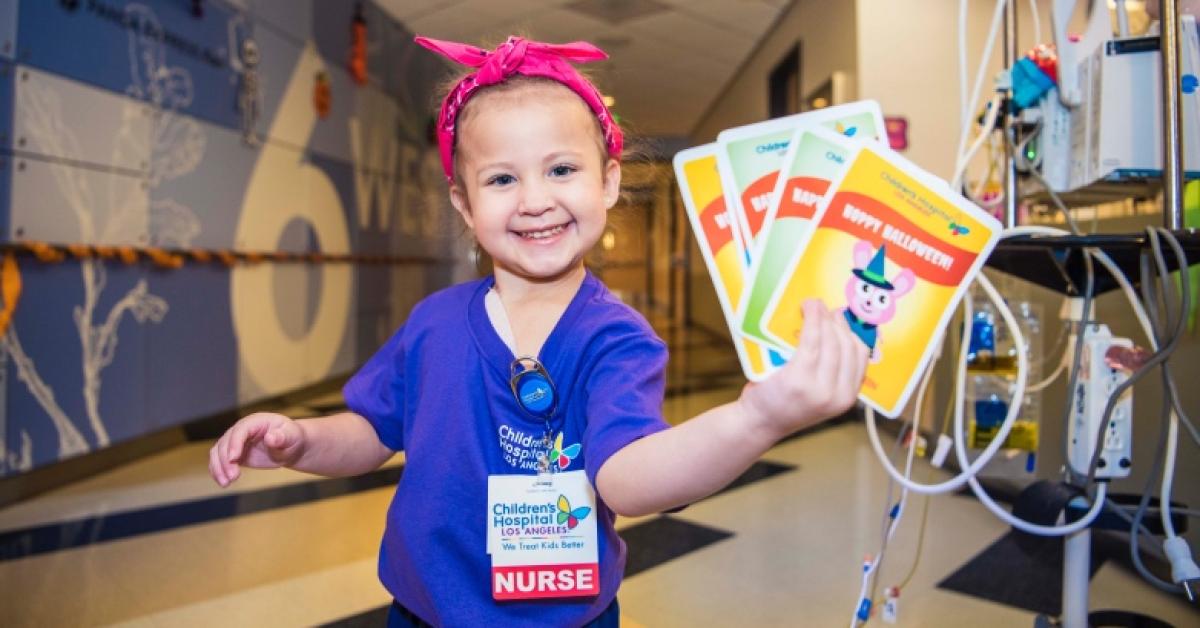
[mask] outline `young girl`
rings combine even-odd
[[[399,450],[407,451],[404,475],[389,510],[379,565],[380,580],[395,599],[388,625],[509,626],[617,625],[616,596],[624,568],[625,548],[614,527],[615,515],[637,516],[676,508],[705,497],[737,477],[780,438],[851,408],[863,377],[868,355],[846,325],[816,301],[805,304],[802,338],[790,362],[762,384],[747,386],[737,400],[670,428],[661,417],[667,349],[642,317],[619,301],[584,267],[583,258],[603,234],[607,211],[618,200],[622,135],[595,88],[567,62],[607,58],[586,42],[556,46],[513,37],[493,51],[418,37],[419,44],[476,69],[447,94],[438,121],[439,142],[452,202],[494,264],[494,275],[434,293],[415,307],[407,321],[345,386],[346,414],[295,421],[276,413],[247,415],[225,433],[210,452],[210,472],[222,487],[236,480],[242,468],[286,467],[335,477],[375,470]]]

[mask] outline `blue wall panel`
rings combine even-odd
[[[13,92],[14,66],[6,61],[0,60],[0,240],[8,240],[8,228],[10,217],[10,198],[12,167]]]
[[[228,86],[236,82],[236,75],[229,66],[230,38],[228,22],[237,15],[221,2],[206,2],[204,18],[193,18],[188,2],[157,1],[149,2],[127,2],[115,0],[83,0],[73,4],[59,2],[26,0],[19,5],[18,62],[120,93],[128,93],[164,105],[185,87],[174,80],[176,76],[163,74],[165,69],[178,68],[190,78],[190,99],[179,107],[185,113],[231,127],[237,126],[236,100],[231,98]]]
[[[260,250],[444,257],[457,233],[434,147],[427,140],[432,88],[445,66],[411,42],[412,34],[367,2],[369,85],[356,85],[348,72],[354,3],[341,0],[206,1],[202,18],[191,15],[191,3],[171,1],[83,0],[77,3],[0,0],[0,48],[8,26],[16,25],[15,64],[0,59],[0,238],[178,248]],[[48,264],[20,257],[23,292],[0,352],[0,476],[11,475],[351,371],[379,347],[422,296],[447,284],[451,266],[316,264],[224,265],[191,263],[174,270],[110,260]],[[242,67],[235,53],[251,37],[260,49],[258,145],[244,141],[238,107]],[[77,311],[90,312],[92,333],[116,341],[107,364],[84,365],[84,341],[74,318]],[[327,117],[318,117],[313,101],[318,72],[328,77],[333,103]],[[102,327],[115,310],[112,330]]]
[[[18,0],[0,0],[0,59],[11,60],[16,52],[16,40],[18,20]]]
[[[171,310],[160,322],[146,327],[148,369],[145,380],[146,400],[146,432],[230,409],[236,406],[236,378],[237,348],[229,312],[229,271],[220,265],[190,265],[175,271],[151,270],[148,274],[150,291],[171,305]]]

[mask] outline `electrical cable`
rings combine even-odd
[[[1068,534],[1087,527],[1105,505],[1106,483],[1097,484],[1091,507],[1083,519],[1064,526],[1037,526],[1019,519],[994,504],[974,476],[996,453],[1000,444],[1006,440],[1014,422],[1026,388],[1027,365],[1026,344],[1010,310],[985,276],[981,274],[977,280],[994,303],[1012,332],[1018,358],[1018,373],[1010,408],[994,439],[973,463],[968,460],[963,433],[962,393],[965,370],[966,345],[969,340],[969,316],[965,320],[956,376],[957,401],[954,406],[955,424],[954,443],[962,472],[951,480],[933,485],[915,484],[909,478],[912,469],[906,468],[905,477],[901,477],[883,452],[879,439],[873,410],[868,407],[866,413],[868,435],[874,451],[890,477],[905,489],[927,494],[942,492],[961,486],[964,478],[986,506],[994,507],[995,513],[1015,527],[1038,534]],[[990,107],[980,137],[973,142],[969,151],[964,152],[969,130],[969,115],[977,101],[983,78],[983,71],[991,52],[1005,0],[998,0],[995,14],[969,106],[965,97],[966,76],[965,25],[967,3],[963,0],[960,4],[959,31],[960,108],[961,132],[953,188],[962,189],[961,181],[971,157],[988,140],[995,122],[996,106]],[[1084,258],[1088,276],[1081,319],[1078,329],[1081,337],[1087,328],[1094,288],[1093,257],[1104,252],[1085,249]],[[1079,234],[1079,230],[1068,210],[1034,167],[1030,172],[1047,191],[1074,233]],[[1165,361],[1170,351],[1160,350],[1125,382],[1125,390],[1154,366]],[[1082,337],[1075,347],[1069,389],[1073,389],[1077,381],[1082,348]],[[1097,440],[1088,475],[1089,481],[1094,482],[1097,462],[1102,451],[1103,435],[1101,430],[1101,438]],[[1113,407],[1123,389],[1117,388],[1109,398],[1101,427],[1106,426]],[[1122,276],[1109,259],[1106,267],[1117,276]],[[864,565],[864,589],[872,567]],[[1041,127],[1019,144],[1023,148],[1038,132]],[[1177,404],[1176,399],[1164,400],[1164,408]],[[1004,140],[1013,143],[1008,130],[1003,131]],[[1172,351],[1179,338],[1177,333],[1169,346]],[[1190,295],[1185,291],[1183,301],[1188,304]],[[1183,309],[1176,320],[1183,323]],[[1180,254],[1181,269],[1187,267]],[[1036,20],[1036,2],[1031,2]],[[1131,304],[1137,309],[1137,299],[1131,299]],[[970,302],[964,302],[969,313]],[[909,450],[915,445],[915,434]],[[869,605],[870,601],[865,598],[862,602]],[[1161,249],[1157,252],[1161,263]],[[1160,279],[1166,276],[1160,271]]]
[[[1163,303],[1166,313],[1164,327],[1172,326],[1176,329],[1170,343],[1162,350],[1158,350],[1155,355],[1112,392],[1106,405],[1098,430],[1097,447],[1094,451],[1088,474],[1088,485],[1094,480],[1106,428],[1116,404],[1123,392],[1143,377],[1156,365],[1161,363],[1165,370],[1170,368],[1164,363],[1177,344],[1183,328],[1183,314],[1190,305],[1190,286],[1181,283],[1182,303],[1175,308],[1174,295],[1164,288]],[[1164,505],[1161,510],[1168,539],[1175,537],[1170,515],[1170,495],[1173,483],[1178,424],[1181,406],[1177,401],[1177,393],[1167,370],[1164,379],[1166,389],[1163,402],[1172,405],[1166,436],[1167,455],[1163,465],[1163,480],[1160,499]],[[1139,311],[1138,302],[1135,297],[1130,296],[1132,289],[1124,276],[1106,256],[1095,255],[1101,251],[1094,251],[1091,255],[1101,260],[1121,285],[1134,308],[1154,348],[1161,346],[1162,336],[1143,311]],[[1158,271],[1157,281],[1162,284],[1167,273],[1158,237],[1162,232],[1171,244],[1181,268],[1186,268],[1186,257],[1174,236],[1165,230],[1148,229],[1147,232]],[[1143,299],[1151,310],[1157,310],[1157,297],[1154,293],[1155,281],[1149,278],[1143,265]],[[1051,194],[1057,205],[1062,209],[1061,201]],[[1177,316],[1171,316],[1171,310],[1178,312]]]
[[[1187,541],[1177,535],[1171,517],[1171,497],[1175,472],[1175,461],[1178,445],[1178,426],[1180,418],[1187,419],[1178,398],[1178,393],[1169,364],[1164,361],[1161,372],[1165,390],[1164,403],[1169,403],[1171,412],[1166,439],[1166,456],[1163,463],[1162,480],[1160,488],[1160,512],[1164,533],[1163,549],[1170,563],[1172,581],[1181,586],[1190,601],[1194,596],[1191,584],[1200,582],[1200,567],[1196,563]],[[1175,333],[1171,343],[1176,344],[1182,334],[1187,314],[1190,310],[1191,290],[1190,280],[1186,279],[1176,284],[1180,293],[1180,301],[1175,300],[1174,292],[1166,287],[1170,279],[1158,237],[1166,239],[1176,257],[1180,270],[1188,268],[1186,256],[1174,235],[1162,227],[1147,231],[1158,273],[1157,279],[1164,294],[1165,315],[1161,321],[1170,326],[1172,306],[1177,305],[1175,320]],[[1157,307],[1156,299],[1149,304]]]
[[[1148,341],[1153,349],[1157,350],[1157,341],[1154,336],[1153,329],[1146,312],[1136,291],[1126,276],[1103,250],[1095,248],[1084,249],[1097,261],[1106,268],[1117,283],[1131,305],[1135,316]],[[1014,227],[1008,230],[1016,235],[1046,235],[1057,236],[1068,235],[1066,231],[1054,227],[1031,225]],[[1200,447],[1200,434],[1195,426],[1179,406],[1175,409],[1183,425],[1187,428],[1193,439]]]
[[[1142,306],[1135,290],[1127,278],[1104,252],[1094,248],[1093,257],[1108,269],[1133,307],[1135,315],[1153,349],[1157,350],[1158,342],[1154,335],[1153,328],[1145,310]],[[1200,447],[1200,433],[1184,411],[1178,401],[1178,393],[1175,389],[1171,394],[1174,401],[1174,410],[1181,424],[1185,426],[1195,443]],[[1171,388],[1175,388],[1173,376],[1169,384]]]
[[[962,188],[962,182],[967,166],[972,158],[988,140],[994,130],[994,127],[999,116],[1002,100],[1001,96],[997,93],[989,102],[987,111],[981,125],[981,131],[966,153],[962,155],[956,164],[955,175],[950,184],[951,188],[957,191]]]
[[[1017,352],[1017,382],[1008,412],[993,440],[973,463],[964,467],[962,471],[952,479],[933,485],[919,484],[903,478],[887,458],[879,439],[874,411],[869,406],[864,410],[869,440],[885,471],[902,486],[921,494],[940,494],[958,489],[990,462],[1003,444],[1016,421],[1024,394],[1026,382],[1028,362],[1026,343],[1013,314],[985,276],[981,274],[975,279],[983,286],[1010,330]],[[961,393],[964,386],[966,351],[969,344],[970,324],[963,324],[963,341],[960,347],[955,389]],[[962,430],[962,422],[957,420],[961,412],[961,403],[956,409],[955,435]]]
[[[1154,470],[1158,469],[1163,461],[1166,443],[1166,437],[1168,418],[1167,406],[1165,400],[1160,415],[1160,435],[1156,449],[1155,457],[1142,492],[1137,509],[1131,521],[1130,536],[1130,556],[1135,568],[1144,579],[1153,586],[1165,592],[1172,593],[1181,593],[1182,587],[1161,579],[1152,573],[1143,563],[1139,549],[1140,534],[1143,530],[1149,535],[1142,522],[1146,513],[1151,496],[1155,475]]]
[[[1157,348],[1158,344],[1150,319],[1128,278],[1104,251],[1097,249],[1090,249],[1091,256],[1111,274],[1121,288],[1134,310],[1134,314],[1152,345]],[[1134,530],[1146,530],[1141,524],[1152,495],[1151,489],[1162,464],[1165,449],[1166,423],[1168,418],[1164,412],[1163,423],[1165,428],[1160,432],[1159,443],[1151,468],[1154,469],[1146,483],[1135,521]],[[1138,543],[1138,537],[1130,531],[1130,556],[1139,574],[1154,586],[1166,592],[1177,593],[1183,591],[1181,587],[1159,579],[1142,564]],[[1007,230],[1014,235],[1066,235],[1062,228],[1035,226],[1022,226]],[[1066,209],[1054,193],[1050,191],[1051,198],[1067,217]]]
[[[1077,324],[1076,340],[1066,389],[1069,395],[1076,389],[1082,357],[1083,341],[1089,322],[1094,294],[1094,268],[1091,258],[1099,254],[1107,255],[1097,249],[1085,248],[1083,252],[1086,271],[1085,287],[1080,319]],[[1061,200],[1035,169],[1029,169],[1031,173],[1047,191],[1053,202],[1062,214],[1073,235],[1081,235],[1077,225]],[[1056,235],[1065,235],[1059,230],[1052,230],[1045,228],[1018,228],[1007,230],[1016,234],[1052,233]],[[1063,425],[1069,425],[1073,408],[1071,403],[1066,403]],[[1093,454],[1098,457],[1103,448],[1103,439],[1097,441]],[[1121,274],[1114,264],[1109,268],[1114,275]],[[1064,449],[1069,448],[1069,442],[1064,441]],[[1065,458],[1070,459],[1069,451],[1065,451]],[[1011,138],[1005,133],[1006,141],[1011,142]],[[1132,299],[1130,304],[1136,304],[1136,299]],[[1014,146],[1014,152],[1020,151]],[[1089,481],[1084,486],[1090,485]]]
[[[1164,453],[1172,441],[1171,436],[1170,424],[1175,421],[1178,414],[1172,411],[1179,409],[1176,392],[1168,367],[1162,373],[1166,388],[1163,403],[1162,420],[1164,427],[1161,431],[1153,465],[1130,530],[1130,547],[1131,557],[1139,573],[1154,586],[1162,590],[1173,593],[1185,592],[1190,594],[1190,589],[1162,580],[1150,572],[1142,563],[1139,550],[1140,533],[1142,529],[1141,522],[1145,515],[1152,492],[1154,476],[1153,469],[1157,469],[1161,462],[1164,484],[1168,484],[1173,477],[1173,469],[1165,465]],[[1153,320],[1158,320],[1157,301],[1153,280],[1149,277],[1148,258],[1144,253],[1142,259],[1142,281],[1147,307],[1152,310]],[[1164,526],[1164,530],[1174,531],[1169,520],[1170,501],[1160,504],[1163,516],[1167,518],[1168,524]],[[1165,276],[1165,268],[1159,266],[1159,281]],[[1177,256],[1181,255],[1182,251],[1173,247]],[[1185,292],[1184,303],[1191,297]],[[1161,254],[1155,258],[1156,263],[1161,261]],[[1160,335],[1162,330],[1155,328],[1155,334]],[[1172,559],[1172,572],[1177,567]],[[1152,247],[1156,246],[1156,240],[1151,239]],[[1172,341],[1177,341],[1179,329],[1176,334]],[[1157,345],[1158,337],[1151,340]],[[1168,543],[1171,539],[1179,537],[1168,536]],[[1169,498],[1169,492],[1163,494]],[[1182,549],[1186,551],[1186,542]],[[1190,556],[1182,556],[1185,558],[1190,560]]]
[[[1110,500],[1105,506],[1106,510],[1116,515],[1121,518],[1127,523],[1132,524],[1134,521],[1134,515],[1139,507],[1135,504],[1131,505],[1118,504],[1114,503]],[[1166,557],[1162,550],[1151,545],[1143,547],[1139,545],[1139,551],[1152,556],[1160,560],[1165,560]],[[1137,527],[1139,531],[1139,534],[1153,537],[1156,536],[1144,523],[1139,522]]]
[[[1134,314],[1153,349],[1157,350],[1160,345],[1158,335],[1132,285],[1107,254],[1098,249],[1090,249],[1092,256],[1108,270],[1121,288],[1134,310]],[[1174,380],[1170,373],[1170,365],[1164,361],[1163,366],[1166,385],[1164,404],[1169,400],[1171,414],[1170,421],[1182,423],[1199,446],[1200,440],[1193,424],[1182,407]],[[1136,556],[1138,540],[1136,531],[1131,531],[1131,552],[1140,574],[1156,586],[1170,592],[1180,593],[1181,587],[1159,580],[1140,565],[1140,558]],[[1017,227],[1011,231],[1029,234],[1064,235],[1063,231],[1055,228],[1038,226]],[[1160,436],[1160,446],[1151,469],[1157,469],[1163,461],[1164,450],[1168,441],[1163,436],[1171,437],[1168,422]],[[1171,246],[1181,264],[1186,264],[1182,249],[1176,240]],[[1145,490],[1143,504],[1148,504],[1154,475],[1152,470]],[[1150,287],[1152,283],[1143,258],[1143,286]],[[1162,229],[1161,233],[1170,242],[1174,239],[1173,234]],[[1164,516],[1169,520],[1170,502],[1167,498]],[[1173,479],[1173,471],[1164,466],[1167,480]],[[1157,300],[1153,295],[1148,295],[1147,303],[1153,303]],[[1165,260],[1160,267],[1160,281],[1165,268]],[[1155,241],[1151,238],[1151,246],[1155,247]],[[1058,200],[1051,190],[1052,199]],[[1170,523],[1163,528],[1170,529]],[[1168,490],[1162,495],[1170,495]],[[1179,311],[1184,311],[1181,304]]]
[[[1173,416],[1168,428],[1166,458],[1164,462],[1163,477],[1160,488],[1160,493],[1162,519],[1165,535],[1169,538],[1177,536],[1169,515],[1170,507],[1169,501],[1173,486],[1175,464],[1178,441],[1178,419]],[[1182,331],[1191,299],[1190,282],[1184,281],[1179,283],[1182,305],[1174,301],[1174,291],[1164,289],[1166,312],[1165,322],[1170,325],[1172,305],[1178,306],[1174,327]],[[1166,270],[1166,264],[1162,252],[1157,229],[1147,230],[1151,240],[1152,250],[1159,272],[1159,279],[1165,283],[1169,275]],[[1186,258],[1173,235],[1163,230],[1161,231],[1169,237],[1181,269],[1187,269]],[[1167,394],[1165,399],[1169,400],[1173,397],[1170,383],[1166,380],[1169,376],[1169,366],[1163,363],[1164,384]]]
[[[1029,168],[1028,172],[1046,191],[1052,202],[1062,215],[1071,233],[1075,235],[1082,235],[1077,223],[1074,220],[1070,212],[1061,199],[1053,190],[1036,168]],[[1014,154],[1022,154],[1023,148],[1019,149],[1014,146]],[[1008,139],[1011,145],[1011,138]]]
[[[994,501],[978,481],[972,474],[968,479],[968,484],[981,503],[996,516],[1016,529],[1032,534],[1043,536],[1063,536],[1075,533],[1091,525],[1102,509],[1107,490],[1106,484],[1098,484],[1089,511],[1080,519],[1068,524],[1050,526],[1032,523],[1017,517],[1001,507]],[[961,425],[964,421],[962,406],[964,392],[961,388],[956,391],[957,397],[955,417],[956,421],[954,443],[959,465],[964,468],[968,465],[969,461],[965,439]],[[999,308],[1002,300],[985,276],[980,274],[979,279],[982,286]],[[969,321],[971,310],[970,301],[965,299],[964,303]],[[1021,399],[1020,395],[1014,394],[1013,405],[1019,406]],[[1023,381],[1018,378],[1018,389]],[[1017,351],[1024,351],[1023,345]]]
[[[1139,323],[1149,342],[1154,346],[1155,342],[1153,330],[1145,310],[1141,305],[1140,298],[1126,276],[1103,250],[1096,248],[1083,249],[1088,253],[1107,270],[1119,286],[1129,302]],[[1011,228],[1007,231],[1014,235],[1038,235],[1061,236],[1068,235],[1068,232],[1058,228],[1038,225],[1025,225]],[[1056,195],[1051,192],[1052,197]]]
[[[1172,508],[1172,514],[1184,516],[1191,518],[1200,518],[1200,509],[1186,508]],[[1111,508],[1125,511],[1136,510],[1136,506],[1130,505],[1116,504],[1110,503]],[[1143,529],[1146,533],[1151,534],[1148,529],[1143,526]],[[1151,552],[1158,556],[1162,557],[1162,554],[1157,552]],[[1127,519],[1129,522],[1131,519]]]
[[[984,49],[976,76],[969,103],[963,109],[961,113],[961,127],[957,153],[960,157],[963,155],[970,127],[969,122],[970,112],[974,110],[979,100],[988,63],[992,56],[992,52],[1001,26],[1008,0],[997,0]],[[959,33],[960,55],[960,79],[964,88],[966,81],[966,49],[965,42],[966,4],[965,0],[960,5],[960,29]],[[960,87],[960,105],[963,92]]]
[[[970,327],[964,324],[964,334],[956,377],[955,444],[962,472],[953,479],[934,485],[916,484],[902,477],[882,452],[875,424],[875,417],[871,407],[866,409],[868,436],[885,470],[901,485],[917,492],[931,494],[953,490],[968,482],[981,501],[999,517],[1018,529],[1040,535],[1063,535],[1072,533],[1090,525],[1102,508],[1106,491],[1106,486],[1099,486],[1088,513],[1081,519],[1069,524],[1058,526],[1043,526],[1024,521],[1005,511],[992,501],[973,476],[988,463],[1006,439],[1018,413],[1023,398],[1027,365],[1026,343],[1012,313],[985,275],[980,275],[976,278],[1003,317],[1012,335],[1018,359],[1016,383],[1008,413],[992,441],[980,456],[972,463],[967,460],[963,433],[962,396],[966,349],[969,339]]]
[[[1103,442],[1103,430],[1107,428],[1112,413],[1120,396],[1142,378],[1152,369],[1166,360],[1175,349],[1182,336],[1184,325],[1184,317],[1180,316],[1174,332],[1168,343],[1158,350],[1137,369],[1130,375],[1128,379],[1114,388],[1105,407],[1099,427],[1099,442]],[[1098,447],[1094,452],[1089,464],[1087,476],[1089,482],[1094,480],[1102,450]],[[1142,287],[1144,294],[1152,291],[1151,282],[1144,278]],[[1153,295],[1147,293],[1144,297],[1147,307],[1154,307],[1152,301]],[[1184,294],[1184,306],[1190,306],[1190,291]],[[1151,240],[1152,244],[1156,242],[1157,232]],[[1186,263],[1186,259],[1181,257],[1181,262]],[[1165,265],[1161,270],[1165,273]]]
[[[982,199],[983,194],[989,183],[995,182],[1000,185],[995,179],[996,173],[1004,167],[1000,164],[1003,157],[1003,141],[1000,140],[1001,146],[997,147],[997,140],[994,128],[985,126],[984,130],[986,134],[988,151],[988,167],[985,173],[969,191],[969,199],[984,208],[989,209],[1003,202],[1003,195],[997,195],[992,199],[986,200]],[[994,106],[989,103],[989,107]]]
[[[1169,497],[1170,485],[1174,471],[1174,446],[1177,441],[1177,429],[1180,414],[1188,427],[1193,439],[1200,443],[1195,430],[1184,412],[1174,412],[1182,409],[1169,367],[1165,362],[1179,341],[1179,327],[1183,323],[1185,309],[1173,310],[1173,299],[1175,295],[1164,289],[1163,294],[1166,323],[1163,328],[1175,327],[1177,333],[1173,334],[1170,342],[1161,349],[1156,348],[1156,353],[1123,383],[1123,387],[1119,387],[1110,395],[1099,427],[1100,435],[1096,442],[1088,472],[1088,481],[1094,481],[1098,459],[1101,455],[1104,431],[1110,419],[1111,413],[1122,392],[1147,373],[1152,366],[1161,365],[1164,383],[1164,419],[1169,415],[1170,420],[1167,432],[1163,434],[1170,444],[1170,454],[1165,462],[1163,470],[1164,476],[1164,509],[1170,509]],[[962,176],[971,157],[990,135],[990,126],[986,127],[973,145],[970,153],[964,154],[963,150],[968,133],[968,118],[978,99],[978,92],[983,80],[983,66],[990,56],[992,44],[997,33],[997,23],[1002,3],[998,0],[997,13],[994,17],[981,65],[980,72],[976,77],[976,81],[970,105],[967,105],[965,96],[966,72],[965,29],[967,4],[964,0],[960,3],[959,28],[960,117],[961,129],[959,148],[959,159],[956,166],[954,189],[960,189]],[[1076,343],[1069,390],[1074,388],[1078,379],[1079,361],[1081,354],[1082,336],[1087,328],[1087,318],[1090,313],[1092,294],[1094,287],[1094,272],[1091,261],[1094,256],[1091,251],[1085,248],[1084,259],[1088,272],[1088,284],[1079,329],[1080,341]],[[958,477],[966,476],[974,489],[978,483],[972,474],[968,473],[974,465],[967,464],[962,434],[962,402],[961,398],[963,374],[960,368],[956,381],[956,389],[960,394],[959,402],[955,406],[955,440],[956,452],[965,472]],[[1078,235],[1080,232],[1070,213],[1058,197],[1037,171],[1036,167],[1029,168],[1031,173],[1047,191],[1073,232]],[[1150,236],[1159,268],[1158,279],[1164,282],[1167,275],[1162,258],[1161,248],[1153,232]],[[868,408],[868,435],[872,437],[872,445],[878,456],[881,452],[876,433],[873,413]],[[1097,498],[1089,512],[1093,517],[1103,505],[1102,492],[1107,488],[1101,484],[1097,489]],[[1040,130],[1040,123],[1038,128],[1019,144],[1019,148],[1024,148]],[[1036,30],[1040,30],[1036,2],[1031,0],[1031,6],[1036,25]],[[1181,287],[1182,299],[1185,305],[1190,303],[1189,287]],[[1195,579],[1196,566],[1192,563],[1183,582]],[[1158,328],[1147,330],[1154,340],[1161,340],[1165,334],[1161,334]],[[1107,265],[1118,279],[1118,283],[1128,283],[1113,265]],[[1181,268],[1187,268],[1186,261],[1180,249],[1176,249]],[[1015,129],[1002,129],[1005,140],[1013,144],[1010,130],[1015,133]],[[1014,418],[1010,413],[1001,426],[1001,433],[1007,427],[1011,427],[1010,420]],[[881,457],[889,474],[895,477],[895,469]],[[1129,301],[1135,310],[1139,309],[1135,293]],[[1175,319],[1176,326],[1170,325],[1172,311],[1178,311],[1178,315]],[[1173,579],[1180,580],[1180,576],[1173,561]],[[1018,394],[1025,382],[1023,378],[1018,380]],[[1126,290],[1126,285],[1121,285],[1128,298],[1133,290]],[[1093,227],[1099,217],[1093,212]],[[963,354],[960,353],[960,367],[964,365]],[[1167,516],[1164,527],[1169,529],[1170,522]],[[1166,547],[1168,554],[1172,553],[1172,547]],[[1146,322],[1145,317],[1140,317],[1144,327]],[[1178,554],[1179,547],[1175,546],[1175,553]],[[1013,398],[1020,399],[1020,395],[1016,394]],[[969,195],[971,190],[962,190]],[[985,448],[984,454],[988,454],[989,450]],[[1153,292],[1146,292],[1149,297]],[[1192,592],[1188,589],[1189,598]],[[1003,440],[998,433],[997,438]],[[1067,417],[1070,418],[1070,408]],[[1144,286],[1149,282],[1143,281]],[[1003,437],[1008,437],[1004,432]]]
[[[1027,387],[1027,392],[1032,393],[1039,392],[1043,390],[1055,381],[1062,373],[1066,369],[1067,365],[1066,356],[1063,355],[1054,371],[1040,382],[1031,385]]]
[[[968,124],[967,113],[967,0],[959,0],[959,134],[966,133]]]
[[[892,501],[893,482],[889,478],[882,529],[882,536],[879,552],[873,557],[868,556],[864,560],[864,570],[862,590],[851,623],[852,628],[862,619],[863,605],[866,601],[867,614],[873,604],[878,584],[878,579],[889,544],[899,526],[907,503],[908,489],[902,487],[900,499],[893,506]],[[933,370],[940,356],[940,351],[926,370],[918,387],[918,392],[912,418],[901,430],[897,438],[898,443],[903,442],[906,431],[909,439],[907,457],[905,467],[905,479],[911,478],[922,409]]]
[[[898,591],[903,591],[915,574],[922,556],[927,527],[928,516],[931,499],[930,495],[922,495],[922,510],[917,535],[917,544],[911,564],[903,577],[893,588]],[[952,413],[954,399],[948,399],[937,434],[938,438],[946,433]],[[873,605],[881,603],[880,599],[872,595]],[[924,475],[927,479],[931,472],[927,469]]]
[[[1035,46],[1042,43],[1042,31],[1040,18],[1038,12],[1037,0],[1029,0],[1031,14],[1033,25],[1033,30],[1035,39],[1034,44]]]

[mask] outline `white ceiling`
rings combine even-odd
[[[416,34],[476,44],[496,44],[512,33],[555,44],[584,39],[605,49],[611,59],[586,65],[602,91],[616,98],[615,112],[634,133],[645,136],[682,136],[688,134],[749,53],[791,0],[377,0],[379,4]]]

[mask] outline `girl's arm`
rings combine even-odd
[[[293,420],[283,415],[271,413],[256,413],[241,419],[222,436],[210,451],[210,475],[224,488],[240,477],[240,467],[261,468],[287,467],[310,473],[327,476],[351,476],[374,470],[396,453],[384,445],[369,422],[358,414],[348,412],[320,418]]]
[[[853,405],[867,366],[867,349],[845,325],[818,301],[804,303],[804,324],[797,350],[787,364],[762,383],[748,385],[737,400],[705,412],[677,426],[634,441],[612,455],[597,472],[596,486],[604,502],[617,513],[628,517],[649,514],[684,505],[710,495],[731,482],[780,439],[796,431],[845,412]]]

